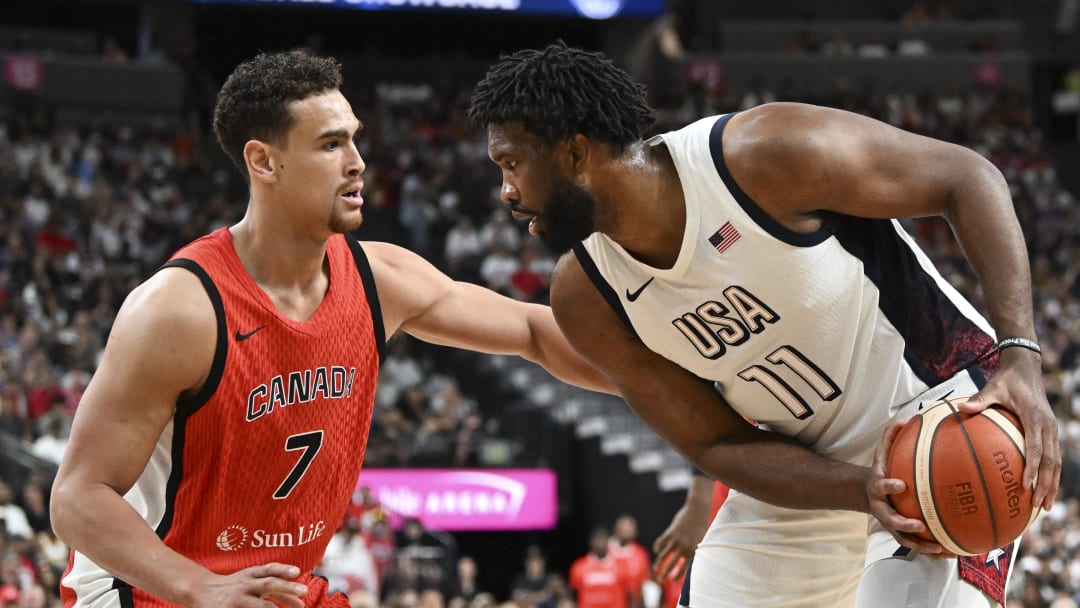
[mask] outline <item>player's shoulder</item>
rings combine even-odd
[[[570,306],[584,298],[590,297],[595,291],[577,253],[572,251],[562,255],[557,262],[551,277],[551,301],[553,309],[558,305],[566,305]]]
[[[181,341],[193,335],[215,330],[217,321],[213,302],[202,278],[190,270],[179,267],[166,267],[158,271],[134,289],[125,300],[116,318],[116,324],[138,328],[153,328],[153,333]]]
[[[740,111],[732,116],[724,131],[724,153],[735,152],[744,147],[773,150],[818,143],[821,139],[850,124],[858,115],[842,110],[798,102],[771,102]]]

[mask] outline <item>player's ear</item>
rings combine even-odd
[[[272,148],[268,143],[253,139],[244,144],[243,154],[251,180],[269,184],[276,181],[277,176],[275,162],[272,153]]]
[[[570,166],[570,170],[573,174],[577,174],[583,171],[588,163],[591,149],[592,141],[582,134],[578,133],[570,138],[566,142]]]

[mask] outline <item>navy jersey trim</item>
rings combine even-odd
[[[775,238],[793,246],[808,247],[819,244],[827,239],[831,234],[824,227],[811,233],[802,233],[791,230],[774,219],[741,189],[731,174],[724,159],[722,141],[722,135],[726,125],[735,112],[721,116],[714,124],[709,135],[709,144],[713,162],[720,177],[729,191],[744,211],[750,216],[753,221]]]
[[[215,353],[210,372],[206,381],[198,392],[181,396],[177,403],[177,409],[188,414],[194,413],[206,403],[216,390],[222,377],[227,357],[228,345],[228,334],[223,301],[219,291],[208,273],[195,261],[185,258],[177,258],[166,263],[161,268],[173,267],[186,269],[196,275],[200,280],[210,299],[215,312],[217,323],[217,333]]]
[[[635,338],[639,338],[616,292],[605,279],[583,244],[579,243],[574,246],[573,250],[582,268],[615,313]]]
[[[132,587],[125,582],[117,578],[113,578],[112,589],[117,591],[117,595],[121,608],[134,608],[133,591]]]
[[[863,263],[863,272],[879,289],[879,307],[905,341],[904,359],[916,375],[929,386],[934,386],[963,370],[979,365],[992,367],[994,339],[963,314],[938,286],[933,276],[923,269],[911,247],[901,238],[891,220],[862,218],[832,213],[828,219],[829,229],[844,249]]]
[[[368,259],[357,239],[346,234],[345,239],[353,255],[364,289],[366,298],[370,308],[378,357],[380,365],[384,359],[386,343],[385,330],[377,291],[373,273]]]
[[[691,574],[693,566],[693,559],[692,557],[684,574],[684,582],[680,594],[678,606],[682,607],[690,607],[691,583]]]

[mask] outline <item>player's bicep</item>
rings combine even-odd
[[[164,270],[134,291],[123,305],[114,322],[101,364],[91,380],[77,409],[67,450],[57,479],[58,484],[106,484],[122,494],[135,482],[145,466],[181,395],[200,386],[209,373],[216,341],[216,320],[209,298],[195,276],[183,270]]]

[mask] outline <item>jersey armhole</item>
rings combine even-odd
[[[370,263],[358,240],[346,234],[345,239],[348,244],[354,258],[364,289],[367,301],[369,305],[372,319],[374,335],[380,367],[384,359],[386,343],[385,330],[376,285]]]
[[[615,291],[602,275],[583,243],[577,243],[573,248],[574,253],[586,274],[615,313],[635,338],[640,339],[630,320]]]
[[[177,411],[187,415],[192,414],[208,401],[218,387],[224,371],[228,348],[228,334],[223,301],[219,291],[208,273],[195,261],[185,258],[176,258],[163,265],[158,269],[171,268],[182,268],[196,275],[199,279],[207,293],[213,306],[217,323],[217,334],[215,352],[211,369],[206,381],[200,389],[195,393],[182,396],[177,402]]]
[[[829,230],[823,227],[811,233],[802,233],[791,230],[777,221],[760,207],[736,182],[729,169],[724,158],[722,140],[723,132],[728,122],[737,113],[728,113],[717,119],[711,129],[709,136],[709,148],[716,171],[727,189],[742,209],[759,226],[775,238],[790,245],[801,247],[808,247],[816,245],[828,239],[831,234]]]

